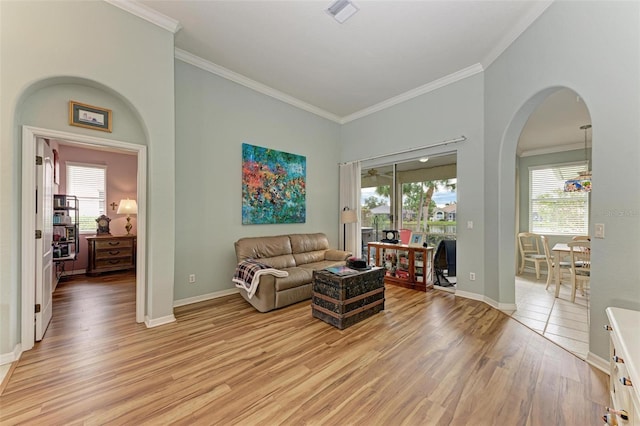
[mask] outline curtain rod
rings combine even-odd
[[[403,154],[434,147],[442,146],[454,143],[466,141],[468,139],[464,135],[457,138],[447,140],[430,145],[426,146],[410,148],[405,150],[395,152],[371,157],[363,159],[346,162],[338,163],[343,165],[352,163],[357,161],[361,162],[387,157]]]

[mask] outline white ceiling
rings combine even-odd
[[[344,123],[484,70],[550,5],[551,1],[485,1],[481,0],[413,1],[375,1],[353,0],[360,10],[344,24],[339,24],[325,12],[333,1],[268,1],[156,0],[125,1],[107,0],[111,3],[142,16],[139,12],[156,12],[179,22],[180,27],[175,36],[177,57],[335,121]],[[549,111],[539,111],[538,121],[527,125],[520,150],[535,150],[578,142],[584,137],[576,121],[584,121],[584,105],[575,101],[575,94],[566,94],[548,102]]]

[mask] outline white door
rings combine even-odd
[[[53,247],[52,249],[53,224],[53,154],[51,149],[42,138],[37,138],[37,156],[42,158],[42,165],[36,165],[36,230],[41,232],[41,238],[36,239],[35,304],[34,310],[35,314],[35,341],[41,341],[52,318]]]

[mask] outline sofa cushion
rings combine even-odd
[[[328,239],[324,233],[316,233],[312,234],[293,234],[289,235],[291,243],[292,254],[304,253],[318,251],[323,251],[329,249],[329,244]]]
[[[290,274],[286,277],[277,277],[275,281],[275,286],[276,292],[284,290],[293,288],[312,281],[312,270],[298,267],[291,267],[282,269]]]
[[[312,263],[323,261],[325,260],[325,251],[314,251],[310,252],[292,254],[295,260],[297,266],[301,266]]]
[[[313,270],[319,270],[335,266],[341,266],[346,263],[343,261],[328,261],[325,260],[317,262],[301,265],[300,264],[300,268],[304,269],[309,270],[313,277]]]
[[[237,262],[239,263],[247,259],[254,259],[275,268],[281,269],[295,266],[295,260],[292,254],[291,242],[288,235],[264,237],[252,237],[242,238],[235,242],[235,247]]]

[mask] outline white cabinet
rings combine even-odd
[[[610,391],[611,407],[608,420],[608,424],[629,425],[640,425],[640,375],[640,312],[619,308],[610,307],[605,310],[610,324],[606,327],[610,332]]]

